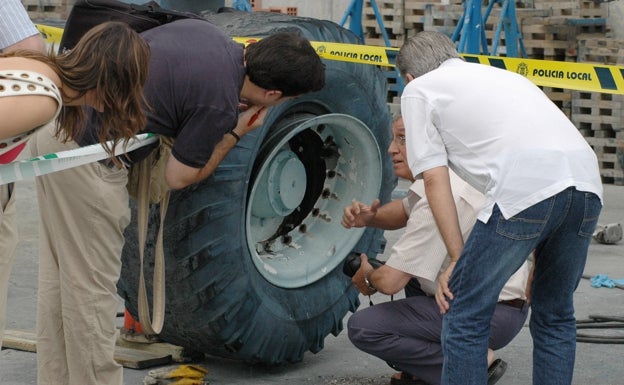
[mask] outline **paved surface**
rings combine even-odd
[[[389,383],[389,377],[393,372],[385,363],[354,348],[343,331],[338,337],[330,336],[325,339],[325,348],[317,354],[308,353],[301,363],[270,369],[212,357],[208,357],[197,364],[208,368],[207,383],[214,385],[223,384],[240,385],[244,384],[335,385],[384,385]],[[33,182],[27,181],[17,184],[20,227],[20,243],[10,282],[7,321],[7,329],[35,330],[35,312],[37,257],[37,208]],[[579,343],[577,347],[577,361],[574,384],[581,385],[624,385],[624,345]],[[576,294],[577,319],[587,319],[589,315],[624,316],[624,289],[592,288],[587,280],[583,279]],[[503,385],[526,385],[531,383],[531,340],[529,331],[526,326],[510,345],[496,353],[509,363],[508,371],[498,384]],[[0,385],[17,385],[36,384],[36,354],[7,349],[0,352]],[[592,244],[586,270],[587,275],[607,274],[612,278],[624,278],[624,241],[616,245]],[[605,184],[605,206],[600,220],[601,224],[624,222],[624,187]],[[125,385],[140,385],[149,370],[124,369]],[[389,243],[388,250],[398,237],[400,231],[386,232]],[[376,293],[372,298],[374,302],[386,301],[390,298]],[[605,333],[624,337],[624,331],[611,329]],[[362,297],[362,306],[367,306],[369,299]],[[119,319],[119,325],[123,324],[123,319]]]

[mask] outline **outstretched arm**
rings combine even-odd
[[[345,228],[364,227],[368,226],[388,230],[393,230],[401,228],[406,225],[408,217],[405,211],[401,200],[394,200],[380,207],[380,202],[377,198],[370,206],[358,201],[353,201],[351,205],[345,207],[341,223]]]

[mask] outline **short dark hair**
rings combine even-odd
[[[246,62],[246,71],[250,81],[258,86],[268,90],[280,90],[284,96],[295,96],[322,89],[325,83],[325,67],[315,50],[307,39],[293,32],[278,32],[249,45],[246,50],[245,56]]]

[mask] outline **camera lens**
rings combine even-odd
[[[351,252],[345,259],[343,266],[343,273],[349,277],[353,277],[355,273],[359,270],[361,264],[360,253],[355,252]],[[374,258],[368,258],[368,261],[372,266],[375,270],[376,269],[385,263]]]
[[[351,251],[345,259],[343,266],[343,273],[349,277],[353,277],[353,276],[357,271],[360,267],[361,263],[360,257],[360,253],[352,252]]]

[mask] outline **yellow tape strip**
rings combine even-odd
[[[539,86],[595,92],[618,94],[624,94],[624,67],[620,66],[556,61],[463,54],[462,56],[468,61],[497,67],[521,74]],[[398,48],[327,42],[311,42],[321,58],[336,60],[393,67],[394,63],[389,57],[395,58],[398,53]],[[242,38],[234,38],[237,42],[246,43],[255,41],[258,39]]]
[[[624,94],[624,67],[620,66],[570,62],[552,61],[519,58],[497,57],[477,55],[462,55],[468,61],[494,66],[518,73],[526,77],[537,85],[556,88],[570,89],[584,91],[617,94]]]
[[[58,27],[48,26],[39,24],[35,24],[37,28],[44,38],[47,43],[59,44],[61,40],[63,32],[63,29]]]
[[[398,53],[398,48],[392,48],[377,46],[370,46],[355,44],[327,42],[321,42],[311,41],[311,45],[315,48],[320,57],[325,59],[384,66],[395,66],[389,59],[388,52]],[[246,45],[261,40],[258,38],[238,37],[234,37],[233,40]]]
[[[475,55],[464,54],[463,57],[468,61],[497,67],[521,74],[536,84],[542,86],[583,91],[617,94],[624,94],[624,67],[620,66],[543,60]],[[393,67],[398,48],[341,43],[311,41],[312,45],[320,56],[325,59],[380,66]],[[60,28],[36,25],[48,41],[58,43],[61,39],[63,30]],[[248,44],[259,40],[261,38],[241,37],[234,37],[233,40],[243,44]]]

